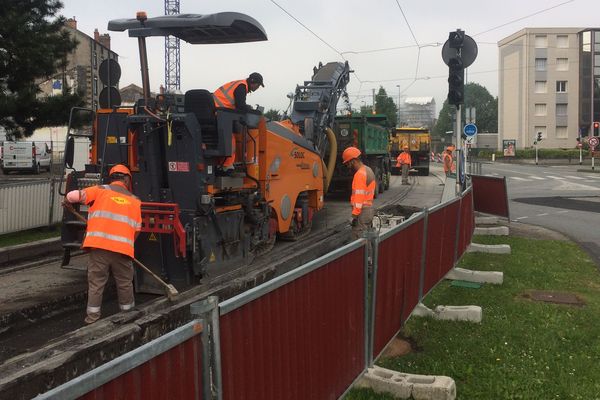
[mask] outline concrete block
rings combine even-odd
[[[507,236],[509,233],[509,228],[506,226],[497,226],[495,227],[476,227],[474,230],[474,234],[477,235],[484,235],[503,236]]]
[[[482,308],[479,306],[470,305],[468,306],[438,306],[434,309],[434,313],[437,314],[437,319],[444,320],[453,320],[480,323],[482,319]]]
[[[430,317],[439,320],[454,320],[471,322],[480,323],[482,319],[482,308],[479,306],[437,306],[433,311],[420,302],[412,312],[411,316]]]
[[[503,272],[495,271],[477,271],[456,267],[451,270],[448,273],[445,277],[446,279],[455,280],[460,280],[470,282],[484,283],[499,284],[503,284]]]
[[[487,216],[483,217],[475,217],[475,223],[476,225],[483,224],[488,224],[488,225],[492,224],[496,224],[499,222],[499,218],[494,216]]]
[[[488,245],[475,243],[471,243],[467,249],[467,253],[479,252],[483,253],[498,254],[511,254],[511,250],[510,245],[505,244],[493,245]]]
[[[390,393],[398,398],[405,399],[412,398],[416,400],[452,400],[456,398],[456,385],[452,378],[444,376],[425,375],[407,374],[383,368],[374,365],[372,368],[368,368],[366,374],[356,383],[360,387],[368,387],[377,392],[385,392]]]

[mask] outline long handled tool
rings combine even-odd
[[[142,268],[146,272],[151,275],[154,279],[160,283],[165,287],[167,296],[172,301],[179,293],[175,287],[171,284],[169,284],[164,281],[157,275],[142,263],[138,260],[136,258],[132,258],[135,264]],[[78,212],[76,211],[70,203],[64,201],[63,206],[68,210],[78,219],[83,222],[87,223],[86,219]]]

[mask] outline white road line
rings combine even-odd
[[[561,210],[563,211],[558,211],[557,214],[560,214],[569,212],[569,210]]]
[[[541,213],[543,214],[539,214],[535,216],[541,217],[542,216],[546,216],[550,214],[547,213]]]
[[[565,178],[576,180],[584,180],[585,178],[577,176],[565,176]]]
[[[548,178],[559,180],[563,180],[566,178],[562,177],[555,176],[549,175],[547,175]]]
[[[598,176],[594,175],[584,175],[588,178],[591,178],[597,180],[598,178]]]
[[[530,181],[530,179],[528,179],[517,177],[509,177],[508,179],[520,181]]]
[[[524,217],[519,217],[514,220],[526,219],[530,217],[526,216],[522,216]]]
[[[546,180],[545,178],[536,176],[529,176],[529,178],[537,180]]]

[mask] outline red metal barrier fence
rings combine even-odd
[[[472,183],[474,210],[476,211],[509,218],[508,198],[505,177],[498,177],[475,175],[471,175]]]
[[[37,399],[83,399],[87,400],[116,399],[138,400],[181,399],[203,399],[203,361],[203,349],[201,341],[202,325],[197,321],[193,321],[185,325],[64,384],[37,397]]]
[[[428,213],[427,224],[427,231],[425,257],[425,265],[422,298],[454,267],[457,233],[457,225],[459,220],[460,202],[460,197],[435,207]]]
[[[401,225],[401,230],[393,230],[381,238],[378,249],[377,259],[378,263],[376,281],[375,299],[373,356],[376,357],[399,330],[419,301],[419,284],[423,252],[422,240],[425,226],[425,214],[423,213]]]
[[[473,190],[469,187],[461,199],[460,210],[459,234],[456,255],[456,263],[460,259],[471,242],[475,226],[473,207]]]
[[[287,283],[243,305],[236,305],[236,297],[221,304],[221,315],[219,323],[223,399],[274,399],[338,399],[366,367],[366,307],[365,303],[366,291],[365,252],[364,242],[361,246],[338,258],[332,257],[325,265]],[[278,284],[276,279],[255,289]]]

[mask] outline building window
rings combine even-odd
[[[535,81],[535,93],[547,93],[547,81]]]
[[[98,91],[98,78],[96,77],[94,77],[93,84],[93,95],[96,96]]]
[[[557,126],[556,129],[556,138],[559,139],[564,139],[568,138],[568,135],[567,126]]]
[[[557,35],[557,47],[560,48],[568,48],[569,46],[569,39],[568,35]]]
[[[537,134],[541,132],[542,139],[543,138],[547,138],[546,130],[546,126],[535,126],[534,129],[534,133],[533,137],[537,138]]]
[[[547,105],[544,103],[536,103],[535,106],[535,115],[538,116],[546,116],[547,114]]]
[[[585,52],[590,52],[591,50],[591,33],[590,31],[586,31],[582,33],[582,51]]]
[[[568,58],[557,58],[556,61],[556,70],[559,71],[568,71],[569,69],[569,65]]]
[[[547,36],[545,35],[535,35],[535,48],[547,48]]]
[[[536,58],[535,61],[535,70],[538,71],[546,71],[546,67],[547,59],[545,58]]]
[[[93,67],[96,68],[97,66],[97,53],[95,50],[93,53],[93,60],[92,58],[93,63]]]
[[[567,81],[556,81],[556,92],[559,93],[566,93],[567,91]]]
[[[561,103],[557,104],[556,105],[556,116],[567,116],[567,104]]]

